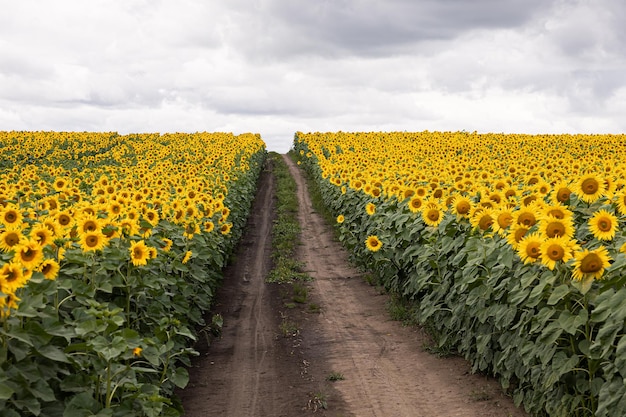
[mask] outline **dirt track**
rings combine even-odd
[[[453,416],[457,417],[494,416],[526,416],[501,391],[497,381],[469,373],[469,365],[460,358],[440,358],[425,351],[428,338],[419,330],[405,327],[389,319],[385,307],[387,296],[365,283],[358,271],[352,268],[345,253],[322,218],[313,210],[302,174],[289,158],[284,157],[298,186],[299,213],[302,235],[299,257],[314,280],[309,286],[309,304],[320,307],[321,313],[313,313],[304,308],[285,309],[284,290],[264,282],[270,263],[273,180],[268,172],[263,173],[252,216],[234,264],[227,271],[224,286],[218,295],[217,311],[225,317],[222,337],[211,345],[193,365],[189,387],[180,392],[187,416],[298,416],[310,414],[333,416],[384,417]],[[299,331],[287,337],[279,329],[287,316],[298,325]],[[342,373],[344,380],[329,383],[325,378],[332,372]],[[319,409],[320,399],[326,401],[327,409]]]

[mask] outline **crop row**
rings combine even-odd
[[[173,392],[176,387],[185,387],[197,329],[219,326],[219,322],[205,323],[204,313],[210,308],[212,297],[232,247],[242,232],[266,154],[265,145],[259,135],[216,133],[119,135],[115,133],[0,132],[0,373],[0,408],[2,416],[175,416],[183,411]]]
[[[339,238],[350,249],[356,263],[377,274],[381,285],[413,302],[415,318],[430,329],[440,349],[457,351],[469,360],[474,370],[497,376],[519,405],[535,415],[564,416],[616,416],[626,409],[626,294],[624,270],[626,262],[626,138],[622,135],[515,135],[428,131],[424,132],[352,133],[297,133],[293,145],[303,167],[315,178],[328,208],[336,215]]]

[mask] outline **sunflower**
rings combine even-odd
[[[92,214],[85,214],[76,221],[77,226],[79,234],[84,233],[93,232],[102,230],[102,220],[98,218]]]
[[[214,223],[210,221],[206,221],[203,226],[204,226],[204,231],[208,233],[212,232],[213,231],[215,227]]]
[[[42,247],[49,245],[53,243],[54,237],[53,232],[49,228],[45,226],[40,224],[32,228],[28,236],[33,239]]]
[[[510,227],[513,222],[513,210],[507,207],[503,207],[497,210],[496,210],[494,214],[495,220],[492,225],[494,231],[503,237],[506,233],[506,229]]]
[[[164,245],[160,248],[165,252],[169,252],[170,251],[173,244],[173,242],[171,239],[167,238],[162,238],[161,240],[163,244]]]
[[[444,215],[443,211],[436,205],[430,205],[422,211],[422,218],[424,222],[429,226],[436,227],[442,222]]]
[[[493,224],[495,220],[494,214],[492,209],[488,208],[482,208],[474,211],[474,212],[470,218],[470,223],[474,229],[480,229],[481,231],[485,231],[489,229]]]
[[[525,206],[513,213],[514,221],[515,223],[525,227],[529,228],[536,224],[537,220],[538,214],[534,207],[535,206]]]
[[[566,204],[569,202],[572,191],[571,187],[568,183],[564,182],[559,182],[552,188],[551,198],[554,203],[562,204]]]
[[[13,294],[18,289],[24,286],[27,282],[29,276],[24,273],[22,265],[14,262],[10,262],[4,264],[0,270],[0,290],[5,294]]]
[[[371,216],[376,213],[376,208],[375,204],[371,203],[368,203],[365,208],[367,214]]]
[[[593,203],[604,195],[605,189],[605,182],[600,176],[593,174],[588,174],[581,177],[575,184],[575,191],[580,200],[589,203]]]
[[[55,218],[58,225],[65,229],[70,228],[73,224],[74,220],[71,214],[67,211],[61,211],[56,214]]]
[[[41,263],[37,269],[38,271],[42,272],[45,278],[51,280],[55,280],[57,277],[60,270],[60,265],[56,260],[50,259],[46,259]]]
[[[7,229],[0,232],[0,250],[7,252],[13,250],[15,246],[21,243],[27,239],[22,233],[21,229],[17,228],[15,229]]]
[[[184,256],[181,262],[184,264],[186,264],[191,258],[193,253],[191,252],[193,251],[187,251]]]
[[[381,249],[382,245],[382,243],[379,238],[375,235],[372,235],[368,236],[365,242],[366,247],[369,251],[374,252],[375,252]]]
[[[139,241],[135,241],[131,242],[131,245],[129,249],[132,265],[137,266],[146,265],[148,260],[150,256],[150,252],[148,247],[145,243],[143,239]]]
[[[551,270],[555,268],[557,261],[566,262],[573,258],[573,252],[577,247],[576,242],[566,237],[553,237],[547,239],[542,243],[540,248],[541,254],[541,263],[546,266]]]
[[[79,236],[79,242],[84,253],[85,252],[101,250],[106,246],[107,240],[106,235],[99,230],[80,233]]]
[[[183,230],[183,236],[184,236],[188,239],[193,239],[194,235],[200,233],[200,228],[197,224],[193,223],[186,224]]]
[[[422,208],[424,203],[421,197],[417,196],[412,196],[414,197],[411,197],[407,204],[409,209],[412,213],[418,213]]]
[[[557,218],[550,216],[545,216],[540,220],[539,225],[539,231],[544,237],[549,238],[564,237],[571,238],[575,232],[575,228],[572,222],[571,218],[567,219],[563,219]]]
[[[513,223],[506,237],[507,242],[513,249],[517,250],[521,241],[522,241],[530,229],[524,226],[520,226],[519,224]]]
[[[232,223],[225,223],[220,226],[220,233],[223,235],[228,235],[230,232],[232,227]]]
[[[40,246],[38,242],[33,239],[29,239],[20,244],[15,247],[15,253],[13,260],[21,264],[25,269],[32,270],[36,269],[43,260],[44,256],[42,247]]]
[[[605,270],[610,264],[611,259],[607,249],[603,245],[597,249],[593,250],[584,250],[576,252],[574,256],[575,260],[573,265],[574,269],[572,273],[572,277],[574,280],[581,281],[588,278],[597,279],[601,278]]]
[[[18,207],[12,204],[9,204],[5,207],[4,207],[0,213],[0,224],[4,225],[7,228],[9,228],[21,225],[23,219],[23,215],[21,211],[20,211]]]
[[[602,209],[594,213],[592,217],[588,221],[589,229],[596,239],[608,241],[613,239],[617,230],[618,222],[617,217],[612,213],[604,209]]]
[[[472,203],[470,199],[466,197],[461,195],[457,195],[452,202],[452,207],[453,211],[457,216],[462,217],[468,218],[473,207]]]
[[[544,242],[542,238],[538,233],[534,232],[535,233],[527,233],[522,239],[519,243],[517,248],[517,252],[524,264],[536,262],[540,258],[541,254],[541,247]]]
[[[21,299],[16,296],[16,295],[12,293],[7,295],[4,297],[0,298],[0,318],[4,318],[8,317],[10,313],[9,313],[11,309],[18,309],[18,304]]]
[[[618,212],[622,215],[626,215],[626,188],[623,188],[622,190],[615,194],[614,198],[615,204],[616,202]]]
[[[337,216],[336,221],[339,224],[343,223],[345,220],[345,218],[343,214],[341,214]]]

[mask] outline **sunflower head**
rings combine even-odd
[[[590,232],[591,232],[596,239],[605,241],[609,241],[613,239],[616,233],[618,225],[618,219],[614,214],[604,209],[602,209],[594,213],[588,222]]]
[[[536,261],[540,258],[541,254],[541,247],[544,242],[540,235],[537,233],[530,233],[526,234],[519,244],[517,249],[517,253],[525,264],[532,263]]]
[[[574,270],[572,274],[572,279],[579,281],[590,278],[597,279],[601,278],[605,270],[610,264],[611,259],[605,246],[602,246],[594,250],[584,250],[576,252],[575,255]]]
[[[375,235],[372,235],[368,236],[365,242],[366,247],[369,251],[374,252],[375,252],[381,249],[382,245],[382,243],[379,238]]]

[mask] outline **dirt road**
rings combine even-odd
[[[384,306],[388,297],[367,284],[347,260],[347,254],[333,238],[332,231],[312,208],[305,182],[296,164],[284,157],[298,186],[299,216],[302,233],[299,257],[314,280],[309,285],[309,303],[320,308],[313,313],[303,308],[287,311],[280,287],[263,283],[270,264],[269,253],[273,187],[270,173],[263,174],[253,213],[235,263],[226,273],[225,285],[219,295],[217,311],[223,315],[225,324],[222,337],[213,343],[193,365],[190,386],[180,393],[188,416],[298,416],[311,414],[331,416],[388,417],[453,416],[457,417],[526,416],[501,390],[496,380],[470,374],[468,364],[461,358],[440,358],[423,350],[429,340],[422,332],[390,320]],[[299,330],[287,338],[280,329],[287,313]],[[327,380],[329,375],[342,375],[344,380],[333,382]]]

